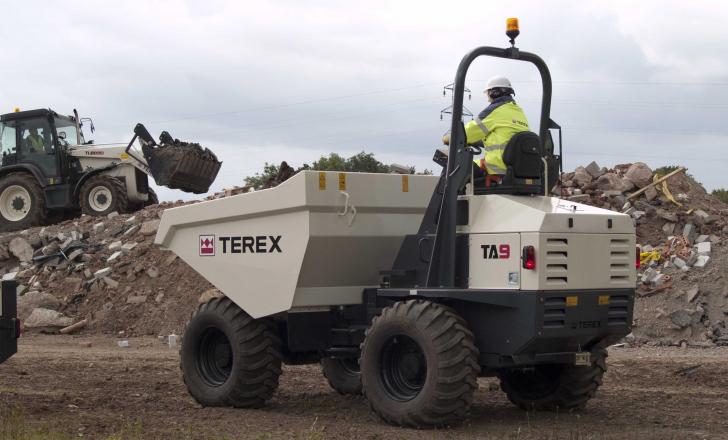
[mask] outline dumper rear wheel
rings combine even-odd
[[[570,411],[583,409],[588,400],[595,396],[597,388],[601,385],[603,376],[606,371],[606,351],[600,349],[591,353],[591,364],[587,366],[561,365],[540,365],[530,369],[512,369],[500,373],[501,387],[512,403],[524,410],[539,410],[543,411],[566,410]]]
[[[260,407],[271,398],[278,386],[278,380],[281,373],[281,342],[278,336],[273,321],[266,319],[253,319],[225,296],[212,299],[198,308],[187,325],[180,350],[181,364],[184,381],[191,395],[198,403],[207,406]]]
[[[381,315],[374,319],[362,345],[361,363],[363,391],[374,411],[387,422],[398,425],[415,427],[448,425],[459,421],[468,413],[477,385],[477,377],[479,373],[478,352],[474,342],[474,336],[463,319],[451,309],[439,304],[421,300],[412,300],[405,302],[398,302],[382,311]]]
[[[123,182],[115,177],[104,175],[97,175],[89,178],[83,185],[80,190],[79,199],[83,213],[92,216],[100,216],[107,215],[112,212],[124,213],[128,211],[129,203],[126,188]]]
[[[321,364],[323,373],[332,388],[341,394],[348,394],[357,395],[362,393],[361,374],[358,359],[350,358],[338,358],[326,357],[321,360]]]

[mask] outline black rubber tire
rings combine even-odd
[[[202,304],[188,322],[182,341],[180,351],[180,364],[184,381],[189,392],[196,401],[204,406],[226,406],[246,408],[260,407],[272,397],[278,386],[282,360],[281,349],[281,341],[276,332],[274,323],[268,319],[254,319],[226,297],[219,297]],[[210,335],[222,335],[229,345],[212,343]]]
[[[345,359],[326,357],[321,359],[321,364],[323,373],[332,388],[339,393],[343,395],[358,395],[362,394],[361,374],[357,359]]]
[[[0,179],[0,195],[8,186],[17,185],[23,187],[28,193],[30,197],[31,206],[29,211],[25,217],[17,221],[12,221],[0,215],[0,231],[6,232],[25,229],[35,226],[46,224],[48,213],[46,209],[45,199],[43,191],[35,177],[29,174],[20,172],[14,172],[6,175]]]
[[[507,370],[499,373],[502,389],[507,395],[510,401],[523,410],[552,411],[563,410],[574,411],[583,409],[588,401],[595,395],[598,388],[602,383],[603,376],[606,371],[606,360],[607,354],[605,350],[599,349],[592,352],[591,357],[591,365],[587,366],[561,365],[542,365],[530,370]]]
[[[386,422],[397,425],[415,427],[438,427],[460,422],[467,414],[472,402],[480,370],[474,336],[463,319],[451,309],[439,304],[421,300],[411,300],[404,302],[398,302],[382,311],[380,316],[375,317],[362,345],[360,363],[362,375],[363,392],[375,412]]]
[[[159,200],[157,195],[155,191],[151,188],[148,188],[148,200],[144,203],[143,207],[159,204]]]
[[[84,214],[95,216],[102,216],[110,214],[112,212],[124,213],[128,212],[129,204],[126,188],[122,181],[114,177],[106,175],[97,175],[91,177],[82,185],[79,196],[79,203]],[[92,190],[99,186],[103,186],[107,188],[112,195],[112,201],[108,207],[102,211],[95,210],[89,203],[89,195]]]

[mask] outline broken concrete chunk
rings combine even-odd
[[[67,257],[69,261],[73,261],[74,260],[83,254],[83,250],[81,249],[75,249],[75,250],[68,254]]]
[[[647,188],[644,193],[646,198],[648,201],[652,201],[657,198],[658,194],[657,189],[653,186],[648,188]]]
[[[109,250],[114,251],[120,249],[122,246],[122,241],[115,241],[110,244],[108,248]]]
[[[695,239],[695,243],[701,243],[706,242],[710,240],[710,236],[706,235],[700,235]]]
[[[19,261],[23,262],[27,262],[32,260],[33,254],[33,250],[32,246],[28,242],[28,241],[21,237],[14,237],[10,242],[8,246],[10,253],[16,257]]]
[[[685,270],[689,269],[688,265],[687,265],[686,261],[678,257],[676,257],[672,260],[672,264],[676,267],[681,270]]]
[[[17,276],[17,272],[8,272],[2,276],[2,281],[10,281],[15,280],[16,276]]]
[[[665,234],[670,235],[671,235],[675,232],[674,231],[676,224],[674,223],[665,223],[662,228],[662,230]]]
[[[579,203],[584,202],[586,202],[590,200],[590,196],[586,194],[581,194],[579,195],[573,195],[569,197],[567,197],[567,200]]]
[[[109,267],[105,267],[105,268],[99,270],[94,273],[94,276],[98,278],[100,278],[108,276],[112,271],[113,270]]]
[[[682,235],[686,238],[688,242],[692,244],[695,238],[696,234],[696,230],[694,225],[690,223],[686,223],[683,228]]]
[[[684,328],[689,326],[692,322],[692,314],[690,310],[684,309],[681,309],[674,311],[669,315],[671,320],[674,324],[680,328]]]
[[[657,209],[656,213],[658,217],[660,217],[672,223],[676,223],[678,222],[678,218],[676,214],[672,212],[662,209]]]
[[[107,218],[112,219],[119,216],[119,213],[115,211],[110,213],[107,216]]]
[[[103,222],[99,222],[99,223],[94,224],[93,229],[94,233],[98,234],[99,233],[103,232],[105,228],[105,226]]]
[[[147,296],[143,295],[131,295],[127,297],[127,301],[125,301],[129,304],[141,304],[147,301]]]
[[[625,178],[632,182],[636,186],[639,188],[642,188],[648,185],[652,182],[652,175],[653,173],[649,166],[641,162],[637,162],[632,164],[625,173]]]
[[[42,308],[56,310],[61,306],[60,301],[54,296],[48,293],[36,291],[31,291],[22,296],[18,297],[17,304],[18,317],[22,320],[26,320],[33,310],[37,308]]]
[[[706,266],[709,262],[711,258],[710,256],[704,255],[699,255],[693,267],[698,268],[702,268]]]
[[[118,288],[119,284],[117,281],[109,277],[104,277],[102,278],[105,284],[111,288],[115,288],[114,289]]]
[[[125,220],[125,224],[132,224],[136,222],[136,216],[132,216]]]
[[[698,286],[697,285],[689,289],[686,293],[686,297],[688,303],[693,302],[698,295],[700,291]]]
[[[702,241],[704,242],[699,242],[695,247],[698,255],[702,255],[705,256],[710,255],[711,251],[711,243],[708,241]]]
[[[623,192],[627,190],[625,185],[620,177],[613,173],[606,173],[598,178],[596,184],[598,189],[603,190],[610,190]]]
[[[587,171],[584,167],[577,167],[574,173],[573,182],[577,185],[582,187],[592,182],[593,178]]]
[[[128,253],[132,250],[137,246],[137,243],[135,242],[130,242],[123,245],[122,245],[120,250],[124,253]]]
[[[154,266],[149,267],[146,272],[149,277],[152,278],[157,278],[159,275],[159,270]]]
[[[158,228],[161,221],[162,220],[155,219],[157,220],[153,220],[145,221],[141,226],[141,231],[140,231],[143,235],[147,236],[156,234]]]
[[[590,164],[585,167],[585,170],[590,174],[592,178],[597,178],[604,174],[604,172],[600,166],[594,161],[593,160]]]
[[[134,225],[132,226],[124,232],[123,236],[131,235],[137,232],[140,228],[140,226],[138,225]]]
[[[41,308],[37,308],[32,311],[29,317],[25,320],[24,325],[27,328],[61,328],[69,326],[73,323],[73,319],[65,316],[54,310]]]
[[[121,251],[117,251],[107,258],[107,262],[112,262],[118,259],[124,253]]]

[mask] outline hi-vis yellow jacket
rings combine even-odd
[[[472,121],[465,124],[465,129],[468,145],[482,140],[484,147],[486,167],[487,173],[502,175],[506,173],[506,166],[503,160],[503,153],[506,145],[514,134],[524,131],[529,131],[528,121],[522,109],[516,104],[511,96],[503,96],[495,100]]]

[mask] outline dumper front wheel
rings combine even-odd
[[[477,377],[479,373],[478,354],[473,335],[466,323],[455,311],[442,305],[422,300],[412,300],[405,302],[398,302],[382,311],[381,315],[375,318],[366,333],[360,360],[363,390],[373,410],[384,420],[395,425],[418,427],[433,426],[443,426],[458,422],[468,413],[477,385]]]
[[[563,365],[540,365],[527,369],[515,369],[503,371],[499,375],[502,390],[506,393],[510,401],[523,410],[533,410],[546,411],[565,410],[570,411],[583,409],[588,401],[595,395],[597,388],[601,385],[603,376],[606,371],[606,352],[600,349],[591,353],[590,365],[585,366]]]
[[[276,332],[273,322],[267,319],[254,319],[227,298],[222,297],[213,299],[201,305],[193,315],[187,326],[182,342],[180,354],[184,381],[191,395],[199,403],[206,406],[260,407],[271,398],[278,386],[278,381],[281,371],[281,342]]]
[[[341,394],[345,394],[357,395],[362,393],[361,375],[358,360],[353,358],[340,358],[326,357],[321,360],[322,370],[330,385],[333,389]]]

